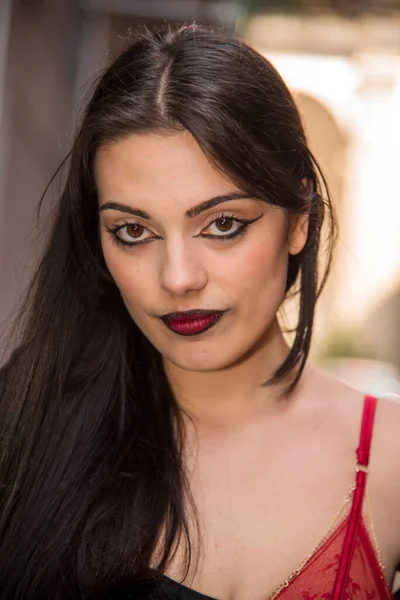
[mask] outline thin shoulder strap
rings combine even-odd
[[[366,396],[364,403],[364,407],[363,416],[360,435],[359,446],[357,450],[357,467],[361,470],[368,470],[370,451],[375,414],[377,399],[374,397]]]
[[[377,399],[371,396],[365,397],[359,444],[356,454],[357,458],[356,469],[356,478],[354,495],[345,538],[343,545],[335,583],[333,591],[332,600],[343,600],[349,572],[357,538],[357,534],[361,520],[362,508],[368,471],[371,444],[374,420]]]

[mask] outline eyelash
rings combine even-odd
[[[206,229],[221,219],[225,218],[230,219],[234,222],[243,224],[232,234],[218,236],[209,234],[201,234],[195,237],[204,237],[209,239],[228,240],[244,235],[249,225],[250,225],[262,217],[250,220],[240,219],[229,214],[224,213],[220,215],[209,224]],[[130,221],[126,221],[121,224],[111,227],[106,227],[106,229],[112,236],[112,241],[118,245],[125,248],[140,245],[158,239],[158,236],[149,238],[138,242],[127,242],[121,239],[116,233],[129,225],[136,225]]]

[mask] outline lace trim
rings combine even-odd
[[[275,600],[282,591],[289,586],[289,585],[303,570],[308,563],[321,548],[334,532],[345,521],[349,514],[347,514],[338,522],[340,516],[346,506],[351,500],[356,488],[356,484],[353,484],[349,492],[346,496],[339,510],[331,522],[325,534],[322,538],[296,569],[294,569],[286,579],[282,582],[274,593],[270,596],[268,600]]]
[[[366,509],[366,513],[367,517],[364,519],[371,541],[373,547],[376,555],[377,561],[384,576],[386,569],[385,565],[382,560],[379,545],[377,539],[375,527],[372,515],[372,511],[369,492],[367,486],[365,491]]]

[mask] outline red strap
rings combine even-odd
[[[377,399],[370,396],[365,396],[364,406],[359,445],[356,453],[357,457],[356,473],[356,485],[354,493],[352,506],[349,518],[346,534],[344,541],[332,596],[332,600],[344,600],[348,576],[357,538],[357,534],[360,523],[368,468],[373,427]]]
[[[360,437],[359,446],[357,450],[357,460],[359,465],[368,466],[369,462],[370,450],[376,405],[377,399],[367,395],[364,402],[364,407],[362,423]]]

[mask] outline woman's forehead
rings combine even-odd
[[[104,147],[99,151],[95,161],[95,177],[101,203],[120,200],[121,202],[136,201],[155,207],[161,202],[164,206],[167,201],[177,203],[184,213],[194,204],[216,196],[238,191],[238,187],[208,160],[192,135],[185,131],[166,135],[151,133],[134,134]]]

